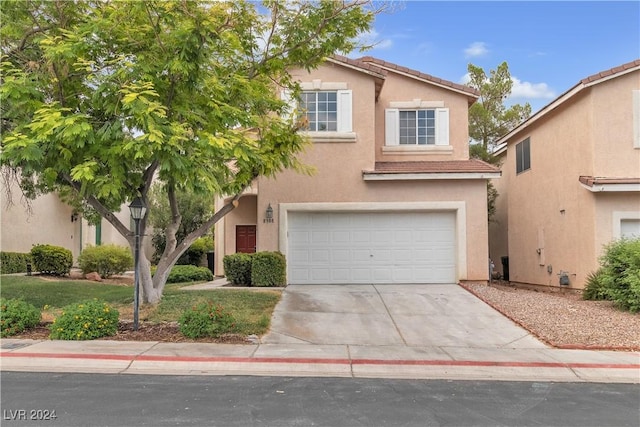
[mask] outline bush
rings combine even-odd
[[[610,297],[608,289],[606,285],[603,280],[603,273],[602,269],[598,269],[596,272],[592,272],[587,276],[586,281],[585,287],[583,291],[582,296],[584,300],[608,300]]]
[[[224,256],[223,259],[223,263],[226,277],[229,282],[235,285],[244,285],[251,286],[251,278],[252,254],[242,253],[237,253]]]
[[[613,301],[617,307],[632,312],[640,312],[640,239],[621,239],[613,242],[605,247],[604,253],[600,259],[601,268],[596,272],[597,276],[593,283],[587,282],[587,298],[595,294],[605,299]]]
[[[180,258],[177,263],[183,265],[190,265],[201,266],[202,261],[204,254],[208,251],[212,251],[214,248],[213,238],[209,237],[202,237],[195,240],[194,242],[184,254]]]
[[[0,298],[0,336],[2,338],[17,334],[28,328],[38,325],[41,315],[39,310],[34,306],[20,299],[10,299]]]
[[[213,280],[213,275],[209,269],[205,267],[198,267],[191,265],[175,265],[172,269],[167,279],[167,283],[176,283],[198,281],[208,281]]]
[[[252,257],[251,272],[251,284],[254,286],[284,286],[286,283],[286,260],[284,255],[279,252],[265,252],[267,251],[255,253]]]
[[[56,275],[66,275],[70,273],[73,261],[73,257],[71,251],[62,247],[50,245],[43,244],[39,245],[34,245],[31,251],[31,255],[35,270],[45,274]]]
[[[182,314],[178,322],[180,326],[180,330],[182,334],[189,338],[194,339],[205,337],[217,337],[232,330],[235,326],[235,321],[232,315],[224,309],[221,305],[210,302],[206,302],[197,305],[186,311]]]
[[[119,246],[111,244],[84,248],[78,259],[78,263],[84,274],[92,272],[97,272],[101,277],[106,278],[116,274],[121,274],[133,267],[134,262],[129,248],[123,246]]]
[[[50,325],[50,338],[64,340],[88,340],[115,335],[118,328],[118,319],[119,315],[118,311],[112,308],[105,302],[95,299],[69,305],[64,308],[61,315]]]
[[[27,272],[27,264],[32,262],[30,253],[2,252],[0,252],[0,271],[2,274],[21,273]]]

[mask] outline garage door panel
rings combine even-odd
[[[288,244],[290,283],[337,283],[450,283],[455,281],[456,262],[455,229],[455,212],[415,212],[411,213],[369,212],[325,212],[321,213],[299,212],[289,212]]]

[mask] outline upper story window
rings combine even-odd
[[[356,135],[353,131],[352,120],[352,90],[347,89],[347,83],[333,82],[323,82],[318,79],[311,82],[302,82],[300,86],[302,90],[296,103],[288,90],[282,91],[282,96],[292,107],[292,112],[295,110],[304,123],[308,134],[313,141],[356,141]]]
[[[435,145],[436,141],[435,126],[435,110],[427,110],[399,111],[399,145]]]
[[[531,165],[530,154],[530,139],[528,138],[521,142],[516,145],[516,172],[520,173],[530,169]]]
[[[449,110],[445,108],[405,109],[398,109],[392,108],[386,110],[385,131],[385,146],[449,146]]]
[[[300,114],[306,124],[306,130],[311,131],[326,132],[337,131],[338,127],[338,105],[337,100],[338,96],[337,91],[311,91],[302,93],[299,106],[300,110]]]

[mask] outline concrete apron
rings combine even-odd
[[[291,285],[286,288],[280,302],[274,311],[270,333],[263,337],[262,342],[270,344],[303,344],[426,347],[434,348],[539,349],[548,347],[528,332],[511,321],[459,286],[452,285]]]

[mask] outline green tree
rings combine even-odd
[[[503,103],[510,94],[513,86],[513,82],[506,62],[503,62],[487,76],[483,69],[472,64],[467,65],[470,80],[467,85],[479,91],[480,95],[479,100],[469,108],[469,135],[472,140],[481,144],[485,152],[489,152],[497,140],[508,132],[521,122],[529,117],[531,113],[531,107],[528,102],[523,105],[515,104],[507,108]]]
[[[181,223],[176,232],[176,240],[181,241],[190,233],[202,226],[214,213],[214,206],[213,199],[208,195],[196,194],[188,190],[176,194],[176,204],[182,217]],[[157,263],[166,249],[166,242],[165,229],[172,223],[172,218],[171,209],[166,195],[166,191],[161,182],[153,184],[149,193],[149,217],[148,224],[153,228],[152,243],[155,250],[152,262]],[[187,263],[189,251],[186,251],[177,262],[180,264]]]
[[[356,37],[369,29],[376,13],[361,0],[347,1],[320,0],[316,2],[267,0],[260,6],[248,1],[218,2],[192,1],[3,1],[1,11],[1,86],[0,90],[3,176],[17,178],[23,192],[30,197],[65,189],[113,225],[134,246],[133,232],[112,213],[137,196],[146,201],[153,180],[163,183],[173,218],[165,229],[167,244],[153,278],[145,255],[140,257],[142,302],[155,303],[160,300],[169,271],[181,254],[237,204],[241,193],[257,176],[272,176],[286,168],[305,169],[294,157],[306,146],[293,118],[286,119],[286,106],[279,96],[279,89],[299,90],[288,71],[294,68],[313,69],[334,52],[349,52],[356,48]],[[180,241],[175,238],[182,219],[175,194],[187,190],[212,197],[216,194],[232,195],[229,202]],[[140,225],[143,236],[148,223],[145,219]]]
[[[469,135],[471,139],[470,152],[470,157],[479,159],[499,167],[499,159],[491,154],[497,140],[531,115],[531,107],[529,103],[523,105],[515,104],[507,108],[503,103],[512,91],[513,82],[506,62],[502,62],[495,70],[490,70],[489,78],[483,69],[472,64],[468,64],[468,72],[470,77],[469,86],[479,91],[480,95],[479,100],[469,108]],[[496,209],[495,204],[499,194],[492,183],[487,181],[487,198],[488,220],[492,222]]]

